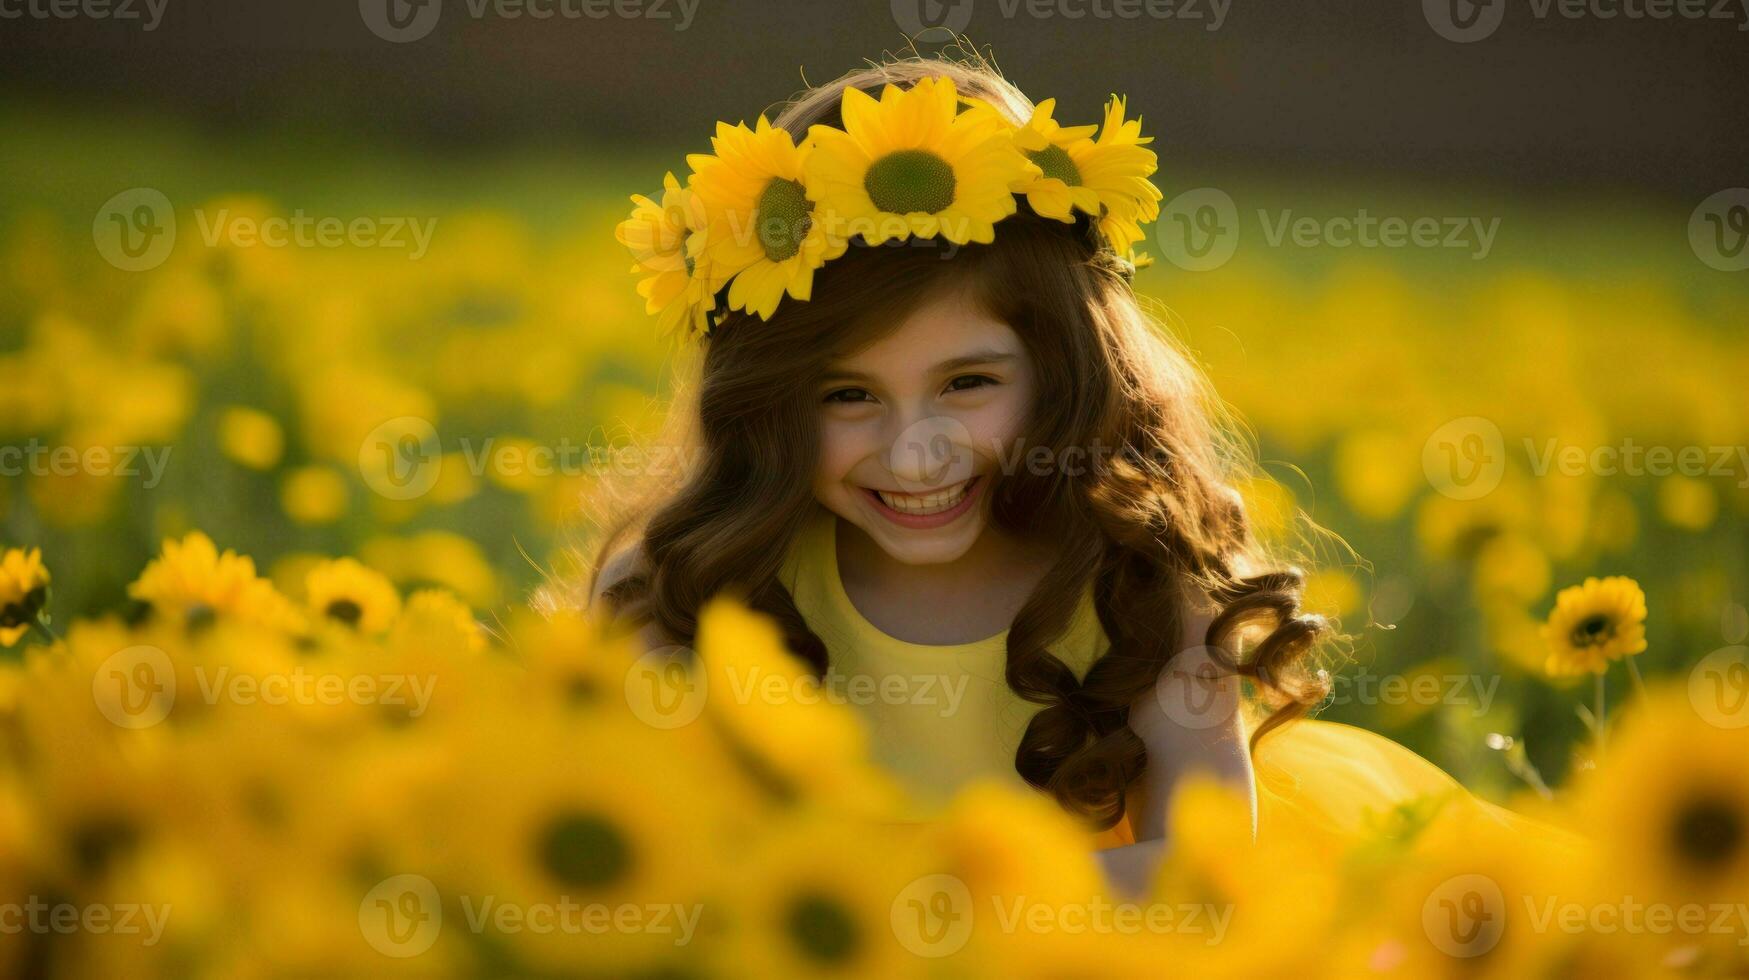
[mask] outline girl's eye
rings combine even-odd
[[[979,375],[963,375],[953,379],[948,383],[947,390],[952,391],[968,390],[973,388],[996,384],[996,380],[987,376]]]
[[[853,403],[871,400],[871,396],[866,390],[858,388],[841,388],[828,393],[825,397],[826,402],[836,402]]]

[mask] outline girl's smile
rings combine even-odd
[[[981,477],[975,476],[929,494],[916,494],[863,487],[877,512],[899,526],[915,529],[930,529],[944,526],[958,519],[974,506],[981,484]]]

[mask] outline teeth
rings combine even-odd
[[[875,490],[884,504],[898,512],[919,516],[927,516],[948,510],[960,503],[965,496],[971,480],[966,480],[950,488],[926,494],[898,494]]]

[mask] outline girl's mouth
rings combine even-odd
[[[952,522],[971,508],[975,501],[981,484],[981,476],[974,476],[956,484],[923,494],[914,494],[884,491],[866,487],[862,488],[878,511],[889,520],[905,528],[924,529],[940,527]]]

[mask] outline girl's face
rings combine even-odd
[[[822,447],[813,492],[822,505],[868,534],[888,555],[907,564],[950,563],[965,554],[981,534],[989,514],[990,486],[1003,459],[1012,457],[1033,400],[1034,376],[1028,353],[1016,332],[978,307],[965,290],[947,290],[927,299],[894,330],[867,348],[831,364],[818,392]]]

